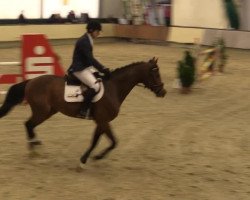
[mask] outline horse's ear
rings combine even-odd
[[[148,61],[151,63],[157,63],[157,60],[159,59],[157,59],[154,57]]]

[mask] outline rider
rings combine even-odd
[[[68,70],[68,74],[72,74],[76,77],[83,83],[89,87],[89,89],[85,92],[84,101],[81,107],[80,114],[79,118],[80,117],[85,117],[87,113],[89,107],[90,107],[92,99],[99,90],[100,85],[99,84],[97,80],[91,71],[91,67],[95,67],[98,71],[102,73],[107,77],[111,74],[108,68],[106,68],[94,58],[93,53],[93,39],[97,38],[99,36],[100,32],[102,29],[102,27],[100,23],[96,21],[90,21],[87,25],[86,30],[87,28],[87,32],[78,39],[75,45],[73,56],[73,60],[71,65]]]

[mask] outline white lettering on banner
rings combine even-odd
[[[32,79],[41,75],[48,74],[54,74],[54,62],[53,57],[30,57],[25,60],[25,66],[24,64],[25,70],[25,79]],[[44,73],[34,74],[26,74],[28,73],[37,72],[40,71]],[[40,64],[49,64],[47,65],[38,65]]]

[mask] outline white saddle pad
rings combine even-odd
[[[65,85],[64,98],[66,102],[83,102],[84,98],[82,94],[82,91],[80,85],[79,86],[73,85],[67,85],[65,82]],[[104,89],[103,82],[99,82],[100,86],[100,91],[96,94],[92,100],[92,102],[96,102],[101,99],[104,93]]]

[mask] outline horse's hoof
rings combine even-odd
[[[41,140],[33,139],[35,140],[29,140],[28,142],[33,145],[42,145],[42,144]]]
[[[31,150],[33,150],[35,146],[40,145],[42,145],[42,142],[39,140],[35,140],[33,141],[29,141],[28,144],[28,148]]]
[[[82,163],[80,163],[78,167],[76,169],[77,172],[82,172],[86,167],[86,165]]]
[[[80,162],[79,166],[81,169],[85,169],[86,164],[85,166],[85,164]]]
[[[103,156],[101,155],[97,155],[92,158],[95,160],[99,160],[103,158]]]

